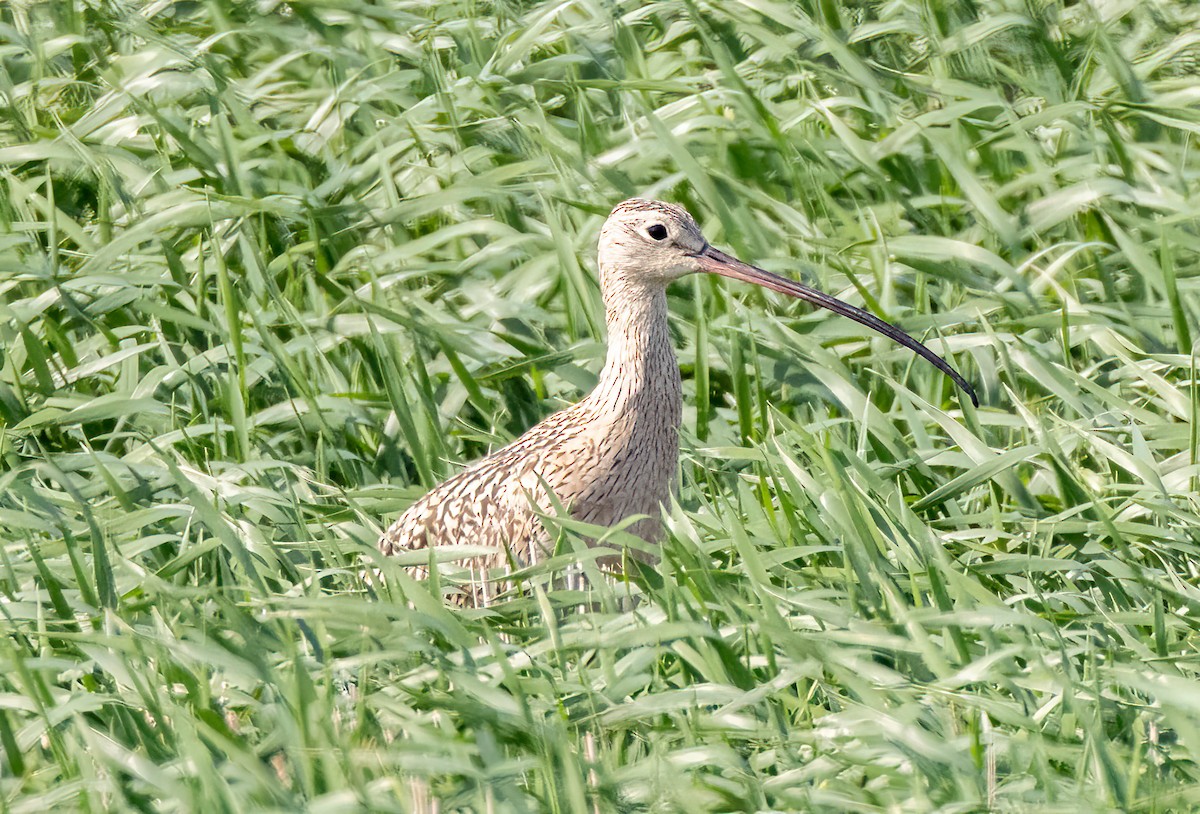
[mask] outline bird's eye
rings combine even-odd
[[[660,241],[666,239],[668,232],[664,225],[656,223],[651,225],[647,228],[647,233],[653,240]]]

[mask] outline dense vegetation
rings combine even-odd
[[[1200,288],[1200,9],[1188,0],[719,0],[522,2],[31,0],[0,5],[0,613],[0,809],[550,811],[1184,810],[1200,806],[1200,478],[1195,344]],[[591,259],[598,226],[613,203],[636,194],[685,203],[718,246],[864,306],[930,342],[976,382],[984,404],[975,410],[942,375],[856,325],[741,286],[694,277],[671,292],[686,398],[682,487],[660,569],[581,595],[554,589],[548,576],[585,552],[568,522],[559,557],[528,574],[529,591],[482,611],[454,611],[372,548],[381,527],[431,484],[587,390],[602,363],[603,317]]]

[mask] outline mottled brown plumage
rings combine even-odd
[[[537,515],[552,513],[555,498],[573,518],[608,527],[634,515],[646,515],[629,529],[650,542],[659,536],[661,507],[675,490],[682,406],[680,373],[668,331],[666,288],[675,279],[701,270],[751,282],[812,302],[863,323],[907,346],[946,372],[975,400],[973,390],[942,359],[893,326],[861,310],[798,283],[742,263],[709,246],[691,216],[683,208],[660,202],[632,199],[617,205],[603,226],[598,246],[598,261],[609,339],[607,360],[596,388],[580,402],[546,418],[511,444],[478,461],[418,499],[385,533],[379,543],[385,555],[449,544],[485,546],[494,553],[466,563],[476,575],[475,587],[463,590],[459,601],[486,603],[497,591],[495,579],[511,568],[529,565],[548,553],[549,536]],[[424,577],[426,568],[413,568],[414,573]]]

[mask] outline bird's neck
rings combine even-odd
[[[669,331],[666,292],[658,286],[647,288],[617,285],[605,290],[606,319],[608,335],[607,359],[598,384],[588,400],[595,406],[607,412],[619,413],[631,408],[661,410],[673,413],[681,409],[680,374]]]

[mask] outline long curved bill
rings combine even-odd
[[[979,403],[975,392],[965,379],[941,357],[902,330],[872,314],[803,284],[771,273],[743,262],[710,246],[693,255],[698,262],[701,271],[712,273],[761,286],[805,301],[851,319],[874,330],[911,350],[949,376],[969,397],[976,408]]]

